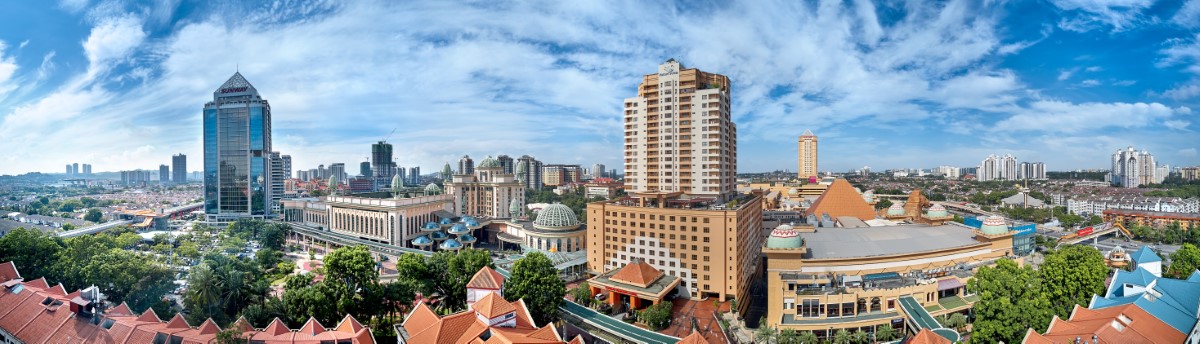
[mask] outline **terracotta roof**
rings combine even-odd
[[[430,327],[440,319],[425,303],[419,303],[410,313],[405,319],[405,321],[400,325],[406,329],[424,329]]]
[[[129,309],[128,305],[124,302],[123,302],[115,308],[108,310],[106,314],[112,316],[130,316],[135,314]]]
[[[26,287],[31,287],[41,289],[45,289],[49,288],[49,286],[44,277],[28,282],[25,282]]]
[[[849,182],[843,179],[836,179],[816,201],[812,205],[806,212],[809,215],[821,216],[823,214],[829,214],[831,218],[836,218],[840,216],[850,216],[858,218],[861,220],[869,220],[875,218],[875,211],[862,197],[853,187]]]
[[[166,328],[171,329],[190,329],[191,327],[182,316],[182,315],[178,313],[167,323]]]
[[[311,317],[302,327],[298,332],[307,335],[312,336],[316,336],[326,331],[315,318]]]
[[[638,260],[625,265],[609,279],[611,280],[644,288],[654,283],[654,281],[661,277],[662,273],[649,264]]]
[[[148,309],[143,313],[135,320],[145,322],[161,322],[161,321],[152,308]]]
[[[205,321],[199,328],[199,334],[204,335],[215,334],[221,331],[220,327],[216,325],[216,323],[210,318]],[[238,320],[244,319],[243,317]]]
[[[505,281],[505,277],[490,267],[485,266],[476,273],[465,287],[475,289],[485,289],[500,290]]]
[[[513,304],[501,298],[495,293],[488,293],[484,297],[474,303],[471,308],[481,315],[488,319],[493,319],[508,313],[514,312],[516,309]]]
[[[473,339],[477,339],[488,327],[477,319],[474,312],[460,312],[442,318],[429,327],[422,329],[405,327],[409,332],[410,336],[409,341],[413,343],[446,344],[459,344],[468,343]]]
[[[238,329],[239,331],[246,332],[254,331],[253,326],[243,317],[240,317],[229,327]]]
[[[680,340],[677,344],[708,344],[708,342],[703,335],[696,331],[693,331],[692,333],[685,337]]]
[[[950,340],[943,337],[926,328],[927,329],[923,329],[914,336],[905,341],[904,344],[953,344]]]
[[[540,328],[536,327],[523,300],[509,303],[494,293],[490,293],[472,306],[472,310],[457,313],[440,318],[424,303],[418,304],[401,325],[409,335],[407,342],[414,343],[449,344],[477,344],[494,343],[511,344],[515,343],[530,344],[560,344],[564,343],[552,323]],[[489,328],[488,323],[477,315],[488,312],[499,304],[504,304],[510,311],[491,313],[499,316],[513,311],[515,320],[507,326],[501,325]],[[486,341],[479,338],[486,333],[491,333]],[[572,343],[582,343],[581,339]]]
[[[1069,342],[1077,338],[1084,338],[1090,340],[1094,336],[1102,343],[1182,343],[1188,335],[1177,330],[1135,304],[1129,304],[1122,306],[1102,308],[1095,310],[1076,305],[1068,321],[1055,316],[1052,320],[1045,334],[1039,334],[1034,331],[1027,332],[1024,343]]]
[[[365,328],[362,324],[358,322],[355,318],[348,314],[347,314],[334,330],[338,332],[356,333]]]
[[[268,335],[273,336],[277,336],[291,331],[279,318],[275,318],[262,332]]]
[[[0,263],[0,281],[7,281],[21,278],[14,263],[10,261],[8,262]]]
[[[584,340],[583,340],[582,336],[578,335],[572,339],[566,344],[585,344]]]

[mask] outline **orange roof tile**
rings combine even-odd
[[[709,344],[706,338],[697,331],[693,331],[692,333],[680,340],[677,344]]]
[[[583,339],[581,335],[577,335],[566,344],[585,344]]]
[[[14,263],[10,261],[8,262],[0,263],[0,282],[3,282],[15,279],[21,278]]]
[[[439,318],[425,303],[419,303],[410,313],[405,319],[405,321],[400,325],[410,332],[422,330],[431,326],[439,320]],[[339,326],[338,331],[342,330],[341,326]]]
[[[231,328],[235,328],[242,332],[249,332],[254,330],[254,327],[243,317],[239,317],[239,319],[234,322],[231,326]]]
[[[415,329],[417,332],[410,331],[410,342],[415,343],[444,344],[457,344],[468,343],[471,339],[479,337],[488,327],[476,319],[474,312],[461,312],[444,317],[428,328],[422,329]],[[405,330],[410,329],[406,325]]]
[[[467,285],[466,288],[500,290],[505,281],[505,277],[490,267],[485,266],[478,271],[472,278]]]
[[[952,342],[928,329],[923,329],[915,335],[903,343],[907,344],[952,344]]]
[[[137,318],[137,321],[144,322],[153,322],[157,323],[161,322],[160,318],[155,313],[152,308],[149,308]]]
[[[840,216],[852,216],[864,220],[875,219],[875,211],[852,186],[849,182],[844,179],[836,179],[816,201],[812,205],[806,212],[809,215],[813,215],[820,216],[827,213],[831,217],[835,219]]]
[[[315,318],[311,317],[302,327],[298,332],[306,335],[315,336],[326,331]]]
[[[167,323],[166,328],[171,329],[190,329],[191,327],[182,316],[180,313],[176,313],[174,317]]]
[[[1076,305],[1068,321],[1055,317],[1052,321],[1045,334],[1040,334],[1027,332],[1025,342],[1037,343],[1046,341],[1057,342],[1068,342],[1078,338],[1090,338],[1095,335],[1102,343],[1135,343],[1139,342],[1162,343],[1174,343],[1183,342],[1187,336],[1134,304],[1123,305],[1095,310]]]
[[[220,327],[216,325],[216,323],[210,318],[205,321],[199,328],[199,334],[204,335],[215,334],[221,331]]]
[[[25,283],[26,288],[31,287],[41,289],[46,289],[50,287],[46,281],[45,277],[43,277],[32,281],[26,282]]]
[[[356,333],[365,327],[360,323],[351,315],[347,314],[334,330],[340,332],[352,333]]]
[[[135,314],[129,309],[128,305],[123,301],[121,304],[114,308],[107,311],[107,314],[111,316],[131,316]]]
[[[656,269],[651,265],[640,260],[637,260],[622,267],[617,273],[610,277],[611,280],[628,284],[644,288],[652,284],[663,275],[660,271]]]
[[[290,332],[290,330],[279,318],[275,318],[264,330],[263,328],[263,333],[267,334],[271,336],[276,336]]]
[[[486,318],[491,319],[496,318],[505,314],[510,313],[516,310],[512,303],[509,302],[500,297],[495,293],[488,293],[484,297],[474,303],[471,308]]]

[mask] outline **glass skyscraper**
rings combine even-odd
[[[240,73],[236,73],[215,91],[213,101],[206,103],[203,111],[204,181],[205,213],[208,222],[228,222],[243,218],[262,218],[271,216],[271,166],[270,162],[271,142],[271,114],[269,104]]]

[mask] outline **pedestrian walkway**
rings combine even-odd
[[[923,329],[928,329],[952,342],[957,342],[961,340],[960,336],[956,331],[943,327],[916,299],[909,295],[899,297],[901,308],[914,332],[918,332]]]

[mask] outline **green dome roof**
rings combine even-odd
[[[905,210],[901,204],[899,203],[894,203],[888,208],[887,213],[887,215],[894,216],[906,215],[905,214]]]
[[[425,187],[424,191],[427,193],[434,192],[438,192],[438,193],[442,192],[442,190],[438,185],[434,183],[430,183]]]
[[[1003,218],[996,216],[991,216],[984,220],[980,230],[983,234],[990,235],[997,235],[1006,233],[1009,231],[1008,227]]]
[[[488,155],[476,168],[501,168],[499,161]]]
[[[535,228],[547,230],[576,230],[581,224],[573,210],[567,206],[560,203],[554,203],[540,210],[534,222]]]
[[[936,218],[945,217],[949,216],[949,214],[945,207],[939,204],[935,204],[927,210],[927,217]]]
[[[785,224],[777,227],[772,231],[766,242],[766,248],[778,248],[787,249],[800,248],[803,243],[797,231],[793,229],[793,227]]]

